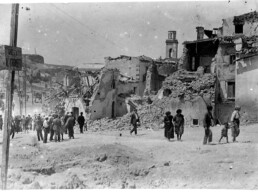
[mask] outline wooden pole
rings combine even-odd
[[[27,88],[26,90],[27,82],[27,60],[25,56],[24,69],[24,86],[25,98],[24,105],[25,113],[25,118],[26,116],[26,112],[27,114],[26,110],[27,96]],[[24,127],[25,129],[25,124]]]
[[[15,75],[15,71],[13,71],[10,67],[8,70],[7,82],[6,93],[6,101],[5,110],[3,138],[2,149],[2,160],[1,171],[2,189],[7,189],[7,178],[8,170],[9,152],[10,132],[11,128],[12,114],[12,108],[14,81]],[[19,6],[19,4],[12,4],[11,22],[10,39],[10,46],[12,46],[16,47],[17,45],[18,22]]]

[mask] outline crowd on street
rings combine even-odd
[[[34,116],[27,115],[29,116],[17,116],[13,117],[12,122],[10,134],[10,135],[13,139],[15,135],[15,133],[21,132],[25,133],[29,133],[29,131],[33,131],[36,133],[38,141],[43,141],[43,143],[47,143],[48,140],[58,142],[63,141],[64,137],[64,134],[68,134],[69,139],[74,139],[74,126],[78,123],[80,129],[80,133],[82,133],[87,130],[87,124],[84,117],[82,111],[80,115],[76,120],[76,118],[73,113],[74,112],[67,112],[65,116],[61,116],[57,114],[51,114],[47,116],[39,114],[35,114]],[[0,114],[0,128],[2,131],[3,121],[2,116]]]
[[[72,112],[68,112],[63,116],[56,114],[52,114],[48,116],[38,114],[31,117],[30,115],[26,116],[17,116],[13,117],[10,135],[13,139],[15,134],[15,133],[22,132],[27,133],[31,130],[36,132],[37,137],[38,141],[43,141],[43,143],[47,143],[49,135],[49,141],[59,142],[64,140],[64,134],[68,134],[69,139],[74,139],[74,127],[77,122],[80,129],[80,134],[87,130],[87,124],[83,115],[83,112],[76,118]],[[175,116],[172,116],[170,111],[165,112],[164,123],[164,135],[168,140],[173,139],[176,133],[177,140],[180,141],[184,132],[185,119],[181,109],[178,109]],[[231,116],[230,122],[225,122],[221,132],[219,143],[225,137],[228,144],[228,130],[231,129],[232,141],[235,142],[240,132],[240,113],[241,108],[237,105]],[[213,138],[211,128],[216,124],[212,115],[212,106],[207,106],[207,112],[204,116],[203,121],[204,132],[203,145],[211,143]],[[131,115],[131,120],[132,130],[130,130],[130,134],[135,133],[137,136],[137,129],[140,125],[140,118],[137,112],[137,109],[134,109]],[[0,116],[0,131],[3,127],[3,119],[1,114]]]

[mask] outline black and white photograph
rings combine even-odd
[[[0,1],[0,152],[1,172],[0,189],[5,190],[96,189],[105,190],[123,189],[182,190],[258,190],[258,14],[257,10],[258,2],[254,0],[180,1],[137,0],[127,1],[24,1]]]

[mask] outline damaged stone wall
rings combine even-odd
[[[128,77],[132,77],[134,81],[135,80],[138,81],[138,84],[136,92],[138,95],[142,96],[144,92],[145,88],[147,71],[148,67],[152,62],[152,59],[144,56],[135,57],[123,56],[119,56],[121,57],[113,58],[109,57],[105,58],[105,67],[109,69],[115,69],[113,68],[119,69],[120,73]]]
[[[144,93],[144,95],[155,94],[156,94],[161,87],[162,87],[162,83],[165,79],[165,77],[160,75],[159,74],[158,70],[158,66],[153,62],[151,66],[150,65],[147,72],[146,81],[146,87]]]
[[[93,97],[92,95],[92,100],[90,104],[91,108],[91,112],[90,119],[93,120],[102,118],[106,117],[111,118],[116,117],[117,90],[116,88],[118,84],[119,76],[119,70],[115,69],[103,69],[100,77],[99,84],[95,87]]]
[[[222,28],[223,30],[223,36],[231,36],[236,34],[235,31],[235,27],[234,23],[237,24],[243,24],[243,35],[250,36],[254,35],[258,35],[257,26],[258,28],[258,15],[256,11],[254,12],[252,12],[245,14],[224,19],[223,20]]]
[[[213,59],[213,61],[211,65],[211,72],[215,74],[216,74],[217,78],[216,86],[215,103],[216,104],[215,109],[215,115],[217,119],[221,123],[228,122],[230,121],[230,117],[235,106],[235,97],[231,95],[234,93],[228,93],[234,91],[232,89],[235,89],[235,53],[236,53],[235,46],[233,43],[229,43],[221,42],[218,48],[217,53]],[[229,89],[230,85],[234,87],[234,88],[230,88]]]
[[[122,81],[120,79],[117,88],[117,100],[116,113],[117,117],[120,117],[130,112],[130,109],[127,104],[127,97],[128,99],[131,95],[135,94],[136,89],[138,85],[138,82],[130,81]]]
[[[237,66],[236,87],[236,104],[240,105],[241,107],[241,121],[244,122],[257,122],[258,120],[258,102],[257,104],[258,98],[258,88],[257,90],[258,81],[257,77],[258,71],[258,58],[257,53],[256,55],[249,57],[241,59],[242,60],[237,61]]]
[[[157,71],[159,75],[166,76],[167,76],[175,72],[176,70],[177,72],[178,66],[177,68],[178,59],[168,58],[170,59],[156,60],[154,61],[157,67]]]
[[[190,70],[188,63],[189,60],[188,59],[189,55],[188,50],[184,44],[184,46],[183,51],[181,56],[178,62],[178,69],[181,70],[181,69]]]
[[[200,66],[197,72],[191,72],[184,70],[180,70],[165,79],[162,89],[163,91],[163,96],[160,100],[156,100],[155,105],[165,109],[165,111],[170,110],[174,116],[177,109],[180,108],[182,109],[185,116],[187,126],[188,125],[192,125],[194,119],[198,119],[198,125],[202,124],[203,119],[204,115],[207,111],[207,104],[213,105],[214,100],[215,96],[215,75],[208,73],[203,75],[203,70]]]

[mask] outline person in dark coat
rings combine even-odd
[[[37,116],[35,120],[35,126],[34,126],[37,133],[38,141],[40,141],[40,138],[43,142],[42,127],[43,129],[43,122],[40,116]]]
[[[77,121],[79,125],[80,129],[80,133],[83,133],[83,128],[85,121],[85,119],[83,115],[83,112],[80,113],[82,114],[78,117]]]
[[[60,119],[58,115],[55,115],[54,117],[53,124],[54,136],[55,142],[59,141],[60,143],[60,136],[62,124]]]
[[[14,119],[12,119],[11,122],[11,126],[10,137],[11,135],[13,140],[15,133],[16,129]]]
[[[212,109],[213,109],[212,106],[208,105],[210,106],[207,106],[207,111],[209,111],[205,114],[203,122],[203,125],[205,133],[203,143],[204,145],[207,144],[207,140],[209,144],[211,141],[212,143],[212,132],[210,128],[212,125],[213,127],[214,120],[213,122]]]
[[[3,119],[1,114],[0,116],[0,130],[2,130],[3,126]]]
[[[182,110],[180,109],[179,108],[176,112],[176,114],[173,119],[174,122],[175,132],[177,136],[177,140],[181,140],[181,138],[184,132],[184,121],[185,123],[184,116],[182,114]]]
[[[68,129],[68,133],[69,139],[73,138],[74,140],[74,129],[73,128],[75,124],[75,118],[71,112],[71,116],[67,119],[65,127]]]
[[[166,114],[164,118],[164,135],[169,141],[171,137],[173,140],[174,136],[174,127],[172,122],[173,118],[173,115],[172,117],[171,112],[167,111],[169,112],[166,112]]]
[[[130,132],[131,135],[134,131],[136,136],[137,134],[137,127],[140,122],[140,120],[139,116],[137,112],[137,109],[134,109],[132,114],[131,117],[131,122],[130,122],[133,127],[133,128]]]
[[[232,131],[233,142],[237,141],[236,140],[236,136],[237,138],[240,132],[240,115],[239,110],[240,112],[241,108],[242,107],[236,106],[235,109],[232,114],[231,118],[230,122],[231,120],[231,133]]]
[[[70,117],[69,112],[67,112],[67,113],[64,117],[64,125],[65,125],[69,117]],[[65,130],[65,134],[67,134],[67,127]]]
[[[31,118],[29,114],[25,119],[25,133],[28,133],[30,128],[31,128]]]
[[[51,115],[49,121],[50,137],[50,139],[48,140],[52,141],[54,136],[53,124],[54,116],[56,115]]]

